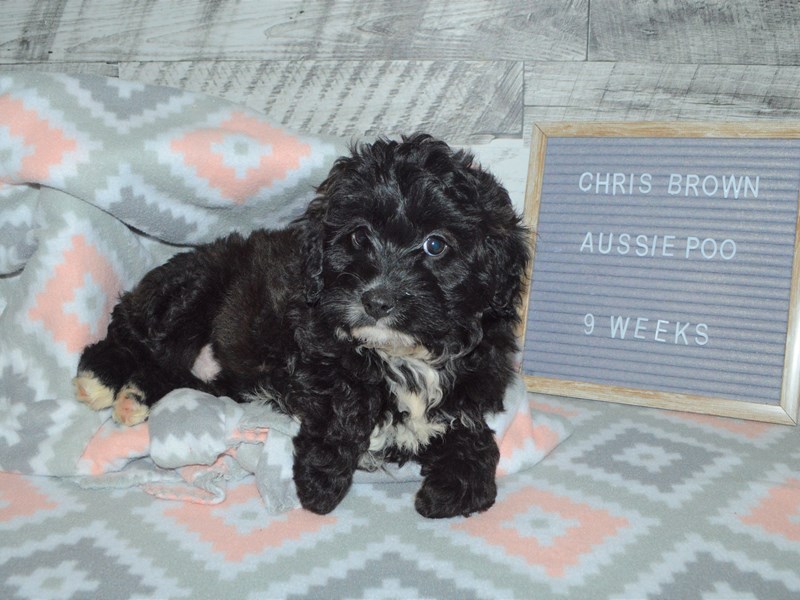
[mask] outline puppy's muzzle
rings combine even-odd
[[[397,296],[386,285],[380,285],[364,292],[361,296],[361,300],[365,313],[376,320],[387,317],[395,310],[397,303]]]

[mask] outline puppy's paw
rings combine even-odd
[[[495,500],[497,491],[494,479],[479,478],[475,479],[459,475],[456,471],[438,471],[429,474],[425,479],[415,498],[415,507],[418,513],[427,518],[446,518],[458,516],[468,516],[473,513],[485,511],[493,505]]]
[[[149,407],[144,404],[144,393],[136,386],[129,382],[123,386],[117,395],[113,403],[113,411],[112,415],[115,422],[128,426],[134,426],[146,420],[149,414]]]
[[[299,436],[294,439],[295,455],[293,470],[295,487],[297,496],[303,508],[319,515],[326,515],[339,505],[353,481],[353,472],[358,461],[341,447],[333,447],[318,443],[311,439]]]
[[[76,399],[96,411],[110,407],[114,401],[114,390],[103,384],[91,371],[81,371],[72,381]]]
[[[340,504],[347,492],[352,482],[352,477],[332,476],[322,470],[316,470],[316,472],[308,472],[302,475],[295,474],[295,482],[298,498],[303,508],[317,514],[323,515],[331,512]]]

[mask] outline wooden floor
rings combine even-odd
[[[88,72],[202,91],[247,104],[289,127],[309,133],[357,137],[424,129],[458,144],[475,144],[503,138],[525,139],[533,122],[557,120],[700,120],[797,119],[800,115],[800,2],[796,0],[489,0],[480,1],[408,0],[1,0],[0,5],[0,70],[32,69],[67,72]]]

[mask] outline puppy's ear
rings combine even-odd
[[[527,266],[530,258],[530,232],[521,224],[521,220],[514,210],[509,195],[505,189],[492,175],[473,164],[471,169],[478,182],[477,188],[483,205],[487,208],[487,219],[489,229],[483,245],[483,256],[490,292],[488,310],[497,316],[505,318],[516,318]]]
[[[511,230],[493,234],[487,237],[484,243],[485,249],[486,266],[488,270],[491,289],[488,310],[497,317],[516,319],[518,304],[522,296],[522,289],[525,278],[525,273],[529,258],[528,233],[523,227],[517,226]]]
[[[317,187],[315,198],[311,201],[303,215],[298,221],[303,228],[304,246],[303,250],[305,259],[304,270],[306,300],[310,304],[315,304],[321,297],[324,287],[323,276],[324,234],[324,224],[331,202],[341,191],[340,187],[346,180],[346,174],[352,171],[355,156],[357,151],[355,145],[350,150],[354,157],[343,156],[337,159],[332,166],[326,179]]]
[[[303,252],[304,261],[303,268],[304,285],[306,300],[309,304],[314,304],[319,301],[323,290],[323,257],[324,239],[322,222],[327,209],[327,199],[323,196],[319,196],[311,202],[304,215],[299,221],[302,230]]]

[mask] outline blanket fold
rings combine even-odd
[[[282,511],[297,505],[291,480],[291,439],[297,424],[265,407],[241,405],[192,390],[176,390],[159,402],[149,422],[126,431],[109,422],[107,412],[94,413],[74,400],[71,383],[82,347],[105,336],[110,312],[120,292],[133,286],[147,271],[188,245],[204,243],[232,230],[247,233],[259,227],[281,227],[301,213],[344,145],[340,141],[294,134],[241,106],[200,94],[101,77],[26,73],[0,74],[0,470],[29,474],[78,478],[85,486],[141,485],[156,495],[206,502],[222,501],[227,480],[253,475],[269,510]],[[520,436],[505,452],[501,468],[509,472],[536,461],[570,432],[566,423],[551,415],[531,415],[523,390],[516,389],[525,423],[508,420],[497,436]]]

